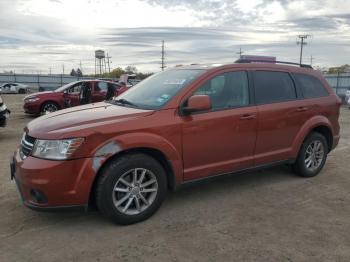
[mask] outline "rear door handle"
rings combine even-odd
[[[244,120],[249,120],[257,118],[256,117],[256,115],[254,114],[245,114],[239,117],[241,118],[239,119]]]
[[[296,111],[299,112],[303,112],[308,110],[308,107],[298,107]]]

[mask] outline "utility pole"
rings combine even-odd
[[[311,54],[310,59],[310,65],[312,66],[314,58]]]
[[[164,40],[162,40],[162,44],[161,59],[161,68],[163,72],[165,68],[166,67],[165,64],[165,55],[164,44]]]
[[[303,46],[308,44],[307,43],[307,42],[304,41],[309,37],[311,36],[309,35],[298,35],[298,37],[300,40],[301,41],[297,41],[298,46],[299,44],[301,45],[300,54],[300,66],[302,63],[303,47]]]
[[[51,72],[52,68],[50,66],[49,68],[49,75],[51,75]]]
[[[241,48],[240,46],[239,50],[240,51],[235,54],[239,54],[239,57],[241,60],[242,56],[243,52],[244,53]]]
[[[108,67],[108,71],[110,74],[110,63],[112,63],[110,60],[110,58],[113,58],[109,56],[107,52],[107,57],[106,55]]]
[[[81,59],[79,64],[81,72],[83,72]]]
[[[65,67],[63,63],[62,65],[62,70],[63,74],[62,72],[63,76],[65,72]]]

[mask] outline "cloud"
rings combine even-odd
[[[251,0],[138,0],[119,1],[109,0],[35,0],[1,0],[0,5],[0,46],[2,53],[0,67],[5,69],[20,68],[22,63],[24,70],[46,70],[50,67],[59,72],[64,62],[66,68],[77,68],[81,60],[86,71],[94,72],[94,49],[105,49],[112,57],[112,67],[134,65],[145,71],[159,71],[161,41],[165,39],[166,55],[167,66],[189,63],[229,63],[237,59],[237,50],[241,47],[246,54],[275,55],[280,59],[294,61],[298,60],[299,48],[296,43],[298,33],[312,34],[304,51],[305,61],[312,53],[318,65],[334,65],[346,63],[350,58],[350,7],[346,0]]]

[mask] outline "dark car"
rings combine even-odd
[[[85,80],[70,83],[59,88],[53,91],[40,92],[29,95],[24,98],[24,103],[23,108],[26,113],[35,115],[44,114],[67,108],[85,104],[98,102],[110,99],[115,96],[117,96],[127,89],[123,86],[114,82],[99,80]]]
[[[7,119],[9,118],[10,112],[10,111],[6,106],[1,97],[0,95],[0,127],[2,127],[6,126]]]
[[[328,153],[337,146],[340,136],[339,115],[341,102],[320,72],[307,67],[297,67],[267,63],[238,63],[223,66],[197,65],[170,69],[151,76],[127,91],[114,100],[67,109],[44,116],[30,122],[25,129],[20,147],[15,152],[11,166],[12,176],[16,181],[26,206],[39,210],[50,210],[66,208],[86,208],[94,203],[102,213],[117,223],[130,224],[147,219],[159,208],[168,191],[184,184],[216,176],[255,169],[280,164],[289,164],[296,174],[305,177],[317,176],[325,164]]]

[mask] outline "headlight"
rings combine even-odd
[[[39,100],[39,98],[35,96],[30,97],[24,99],[25,102],[30,102],[28,103],[34,102]]]
[[[32,152],[32,156],[38,157],[39,158],[55,160],[64,160],[69,158],[79,146],[83,143],[84,139],[85,138],[73,138],[75,139],[53,140],[45,140],[37,139],[34,145]]]

